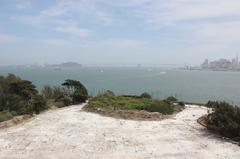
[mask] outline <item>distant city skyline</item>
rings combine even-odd
[[[223,58],[217,59],[210,61],[210,60],[206,58],[202,64],[198,66],[194,66],[186,65],[185,66],[183,69],[188,70],[202,70],[219,71],[240,71],[240,64],[239,57],[237,54],[235,58],[227,59]]]
[[[215,70],[232,71],[240,71],[240,66],[238,54],[236,57],[229,60],[230,59],[224,59],[224,58],[212,61],[210,61],[207,59],[205,59],[204,63],[201,64],[201,69],[210,70]]]
[[[222,58],[227,59],[235,56],[240,53],[240,0],[173,0],[169,1],[163,0],[124,0],[118,1],[98,0],[6,0],[0,0],[0,66],[9,65],[35,64],[39,65],[60,63],[72,61],[85,65],[133,65],[137,64],[148,65],[200,65],[206,57],[211,61]]]

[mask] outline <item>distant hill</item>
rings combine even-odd
[[[76,62],[65,62],[67,63],[62,63],[53,65],[49,65],[49,66],[54,67],[82,67],[82,65]]]

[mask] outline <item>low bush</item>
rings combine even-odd
[[[163,101],[150,99],[146,98],[140,98],[125,96],[105,96],[101,95],[93,98],[89,101],[89,103],[88,107],[93,108],[100,108],[116,110],[145,110],[151,112],[158,112],[164,114],[169,114],[173,113],[174,110],[172,105]]]
[[[67,79],[62,85],[63,86],[52,86],[54,87],[48,86],[44,86],[44,87],[41,92],[42,92],[42,96],[46,98],[47,100],[48,101],[50,100],[51,102],[47,102],[49,105],[49,107],[53,106],[61,107],[68,106],[73,104],[77,104],[85,102],[88,98],[88,94],[87,90],[83,84],[81,82],[74,80]]]
[[[1,122],[11,119],[13,117],[11,113],[7,111],[4,111],[0,112],[0,122]]]
[[[185,107],[185,102],[183,101],[179,101],[178,104],[183,107]]]
[[[54,86],[52,87],[47,85],[45,86],[44,86],[41,92],[43,96],[47,99],[58,99],[62,97],[67,94],[69,94],[69,93],[64,87],[58,86]]]
[[[169,97],[165,99],[168,101],[171,102],[177,102],[178,100],[178,99],[172,96]]]
[[[107,91],[103,92],[103,94],[102,94],[103,96],[115,96],[114,92],[110,90],[107,90]],[[101,94],[100,95],[101,95]]]
[[[226,137],[233,138],[239,141],[240,141],[240,108],[236,106],[233,106],[225,102],[221,102],[209,101],[207,104],[208,107],[213,108],[213,113],[209,114],[207,117],[206,121],[207,127],[208,129],[216,132]]]
[[[32,101],[32,108],[33,112],[37,113],[38,114],[42,111],[48,108],[47,106],[47,102],[45,98],[43,96],[39,95],[36,96],[35,95]]]
[[[143,93],[139,96],[142,98],[151,99],[152,98],[150,94],[146,92]]]
[[[61,100],[65,106],[68,106],[72,104],[72,98],[69,96],[64,96]]]
[[[151,104],[144,106],[146,107],[142,110],[145,110],[151,112],[159,112],[163,114],[172,114],[174,110],[172,105],[168,104],[168,103],[161,101],[154,101],[156,102],[152,102]]]

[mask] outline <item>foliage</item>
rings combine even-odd
[[[100,95],[91,99],[88,106],[94,108],[114,109],[125,110],[145,110],[151,112],[159,112],[165,114],[169,114],[173,113],[173,106],[163,101],[150,99],[146,98],[139,98],[124,96],[108,96]]]
[[[19,115],[37,113],[45,109],[47,109],[45,100],[40,95],[39,97],[38,92],[35,86],[36,85],[33,85],[31,81],[23,80],[19,77],[16,76],[12,74],[7,75],[9,76],[3,77],[5,76],[0,76],[0,111],[9,112],[13,112],[13,115]]]
[[[68,106],[72,104],[72,98],[69,96],[65,96],[60,100],[63,102],[64,106]]]
[[[36,97],[35,95],[32,101],[32,108],[33,112],[37,113],[38,114],[42,111],[46,109],[47,109],[47,104],[45,103],[47,103],[46,99],[42,96],[41,95],[37,95]]]
[[[225,102],[221,102],[209,101],[207,104],[207,106],[213,108],[213,113],[209,114],[206,120],[207,126],[207,128],[216,132],[217,132],[222,135],[227,137],[237,139],[239,142],[240,140],[240,108],[236,106],[233,106]]]
[[[110,90],[105,91],[102,95],[105,96],[115,96],[114,92]]]
[[[2,111],[1,113],[0,111],[0,122],[8,120],[12,118],[12,114],[10,112],[6,111]]]
[[[43,87],[41,91],[41,93],[45,98],[49,99],[53,99],[53,88],[51,86],[47,85]]]
[[[61,85],[63,86],[52,86],[54,87],[48,86],[49,85],[43,87],[42,92],[41,90],[43,97],[44,97],[49,101],[50,99],[50,101],[54,100],[54,104],[53,102],[47,102],[52,105],[50,106],[54,105],[58,107],[62,107],[67,106],[72,104],[76,104],[85,102],[88,98],[88,94],[87,90],[84,85],[80,82],[75,80],[73,80],[67,79],[69,80],[65,80],[65,82]]]
[[[50,86],[46,85],[48,86],[44,86],[41,92],[42,92],[43,98],[44,96],[47,99],[49,107],[54,106],[61,107],[68,106],[72,104],[72,97],[70,97],[69,93],[64,87],[58,86]]]
[[[54,86],[52,87],[47,85],[45,86],[44,86],[41,92],[44,97],[48,99],[57,99],[61,98],[65,95],[69,94],[69,93],[64,87],[58,86]]]
[[[179,101],[178,103],[179,105],[184,107],[185,106],[185,102],[183,101]]]
[[[215,108],[219,107],[222,103],[226,103],[224,102],[212,101],[208,101],[206,105],[206,107],[211,108]]]
[[[34,96],[37,95],[38,91],[37,92],[36,88],[32,83],[32,82],[25,80],[18,80],[20,81],[12,82],[9,84],[9,93],[14,94],[16,94],[24,98],[25,99],[30,99]]]
[[[67,106],[73,104],[84,102],[87,100],[88,96],[87,90],[83,84],[79,81],[67,79],[62,85],[65,87],[59,86],[45,86],[42,90],[40,95],[37,90],[35,85],[33,85],[31,81],[23,80],[19,77],[18,77],[13,74],[9,74],[9,75],[5,77],[0,75],[0,109],[1,115],[0,117],[1,121],[9,119],[13,115],[18,115],[31,114],[35,113],[38,114],[42,111],[46,110],[48,108],[47,105],[55,103],[59,107]]]
[[[87,90],[83,84],[79,81],[68,79],[61,85],[66,87],[70,93],[70,97],[72,98],[72,103],[74,104],[81,103],[85,102],[88,98],[88,94]]]
[[[178,99],[172,96],[169,97],[165,99],[168,101],[171,102],[177,102],[178,100]]]
[[[139,96],[142,98],[144,98],[151,99],[152,98],[150,94],[146,92],[143,93]]]

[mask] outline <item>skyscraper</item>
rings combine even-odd
[[[238,54],[236,57],[236,65],[240,64],[239,63],[238,58]]]

